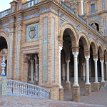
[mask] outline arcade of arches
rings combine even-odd
[[[68,28],[64,30],[63,37],[63,42],[61,48],[60,46],[61,56],[61,84],[64,89],[64,94],[65,100],[71,100],[71,93],[72,95],[72,99],[79,101],[80,97],[80,95],[88,95],[92,92],[90,91],[98,91],[102,85],[104,85],[105,80],[107,80],[107,64],[106,60],[107,54],[106,50],[102,50],[101,46],[97,46],[97,44],[93,42],[89,43],[88,42],[87,38],[84,36],[79,37],[78,41],[78,45],[76,46],[75,36],[74,35],[72,31]],[[65,96],[68,95],[67,97]],[[69,97],[70,94],[70,99]]]

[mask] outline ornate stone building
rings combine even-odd
[[[10,9],[0,12],[0,63],[5,59],[6,66],[5,71],[0,74],[6,74],[8,79],[18,80],[41,86],[46,88],[50,90],[50,99],[57,99],[63,100],[67,91],[73,94],[69,97],[76,101],[79,101],[81,93],[80,89],[83,89],[85,95],[89,95],[93,91],[98,91],[107,79],[107,38],[106,40],[107,32],[107,5],[106,7],[107,1],[105,0],[46,0],[32,0],[28,1],[24,0],[13,0],[10,4]],[[1,72],[1,66],[0,69]]]

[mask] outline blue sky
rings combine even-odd
[[[1,0],[0,5],[0,11],[6,10],[6,9],[10,8],[10,4],[9,3],[14,0]]]

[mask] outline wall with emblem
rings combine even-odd
[[[34,24],[30,24],[26,26],[26,41],[34,41],[38,39],[39,33],[39,23],[32,23]]]

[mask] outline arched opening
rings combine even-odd
[[[1,65],[3,56],[5,56],[5,63],[6,65],[5,70],[5,74],[7,74],[7,52],[5,51],[4,53],[4,49],[8,49],[8,47],[6,39],[4,37],[0,36],[0,75],[2,73],[2,69]]]
[[[90,74],[90,82],[94,82],[95,80],[95,67],[94,58],[93,54],[94,56],[95,47],[93,43],[91,43],[90,48],[90,63],[89,61],[90,65],[90,70],[89,68]]]
[[[101,61],[100,63],[101,58],[101,54],[102,52],[101,47],[99,47],[98,52],[98,60],[97,64],[98,68],[98,79],[101,83]]]
[[[91,26],[98,31],[99,31],[100,27],[99,29],[99,24],[97,23],[92,23]]]
[[[86,77],[86,65],[85,56],[85,52],[87,45],[87,43],[84,37],[81,37],[79,40],[79,50],[78,63],[78,70],[79,78],[80,90],[80,94],[83,95],[84,95],[85,89],[84,91]],[[88,49],[88,48],[87,47],[87,49]]]
[[[72,95],[70,94],[72,94],[71,90],[73,89],[71,89],[73,84],[74,72],[74,60],[72,52],[72,47],[71,49],[72,45],[72,39],[74,35],[72,31],[68,28],[64,30],[63,37],[63,47],[61,53],[61,78],[62,84],[64,88],[64,98],[65,100],[69,100],[73,99],[71,97]]]
[[[104,75],[105,73],[104,78],[106,81],[107,79],[107,51],[105,49],[104,54]]]

